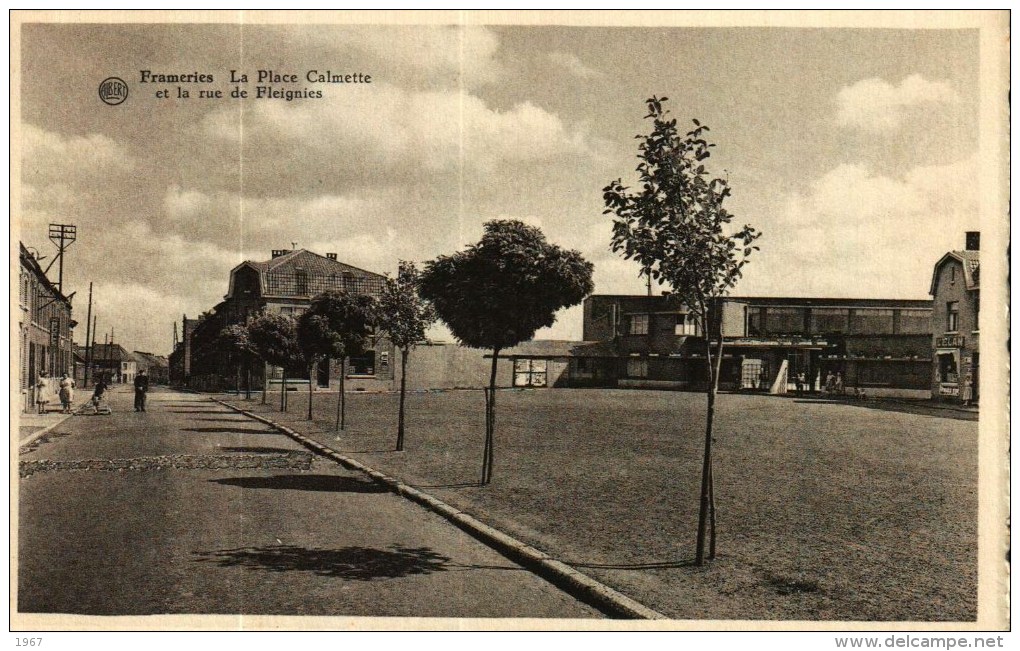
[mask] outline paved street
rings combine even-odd
[[[110,396],[114,415],[72,417],[23,451],[20,459],[18,608],[19,612],[132,615],[168,613],[488,617],[602,617],[599,613],[518,566],[431,513],[330,462],[313,457],[287,437],[198,396],[162,390],[151,393],[148,413],[134,413],[128,391],[119,388]]]

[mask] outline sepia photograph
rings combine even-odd
[[[807,12],[312,12],[11,12],[11,631],[444,629],[1008,631],[1008,220],[1009,12]]]

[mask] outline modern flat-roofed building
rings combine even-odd
[[[920,397],[927,394],[929,382],[932,301],[924,300],[814,298],[787,297],[725,297],[712,306],[725,344],[719,384],[722,389],[785,392],[803,372],[808,387],[819,390],[829,374],[839,375],[846,388],[861,388],[871,395],[896,395]],[[708,378],[705,370],[706,344],[719,341],[720,331],[704,336],[690,311],[673,296],[593,295],[584,301],[584,344],[574,348],[570,374],[572,383],[641,388],[701,389]]]

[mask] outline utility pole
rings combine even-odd
[[[85,354],[85,366],[83,382],[83,387],[87,387],[89,378],[89,344],[91,332],[92,318],[92,297],[93,283],[91,281],[89,287],[89,298],[86,325]]]
[[[95,361],[95,349],[97,333],[97,321],[98,315],[94,315],[92,319],[92,326],[91,341],[88,358],[88,364],[94,367]],[[93,383],[95,383],[95,368],[93,368]]]
[[[47,268],[47,272],[54,263],[59,262],[58,269],[58,279],[57,286],[61,294],[64,294],[62,281],[63,277],[63,263],[64,253],[69,246],[76,240],[76,226],[68,224],[49,224],[49,239],[57,246],[58,250],[57,255]]]

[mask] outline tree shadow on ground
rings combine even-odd
[[[249,434],[269,434],[278,435],[279,433],[273,430],[262,428],[219,426],[220,427],[207,427],[183,428],[179,431],[202,433],[226,433]]]
[[[282,454],[302,452],[307,453],[307,451],[286,448],[258,446],[251,446],[247,447],[223,447],[218,449],[227,452],[233,452],[247,454]]]
[[[375,493],[387,493],[389,489],[377,483],[344,476],[307,474],[309,475],[286,475],[212,479],[207,481],[224,485],[256,489],[295,490],[322,492]]]
[[[228,418],[195,418],[190,420],[196,421],[213,422],[243,423],[249,423],[252,421],[246,417],[240,416],[242,417]],[[216,413],[214,412],[208,412],[211,413]]]
[[[192,414],[215,415],[226,415],[234,413],[220,409],[166,409],[165,412],[179,414]]]
[[[317,575],[359,581],[368,581],[416,575],[424,575],[449,569],[451,559],[426,547],[408,547],[393,545],[388,550],[354,546],[337,549],[313,549],[290,545],[276,545],[222,550],[210,552],[195,552],[197,562],[213,563],[221,567],[245,567],[249,569],[276,572],[300,571],[311,572]]]

